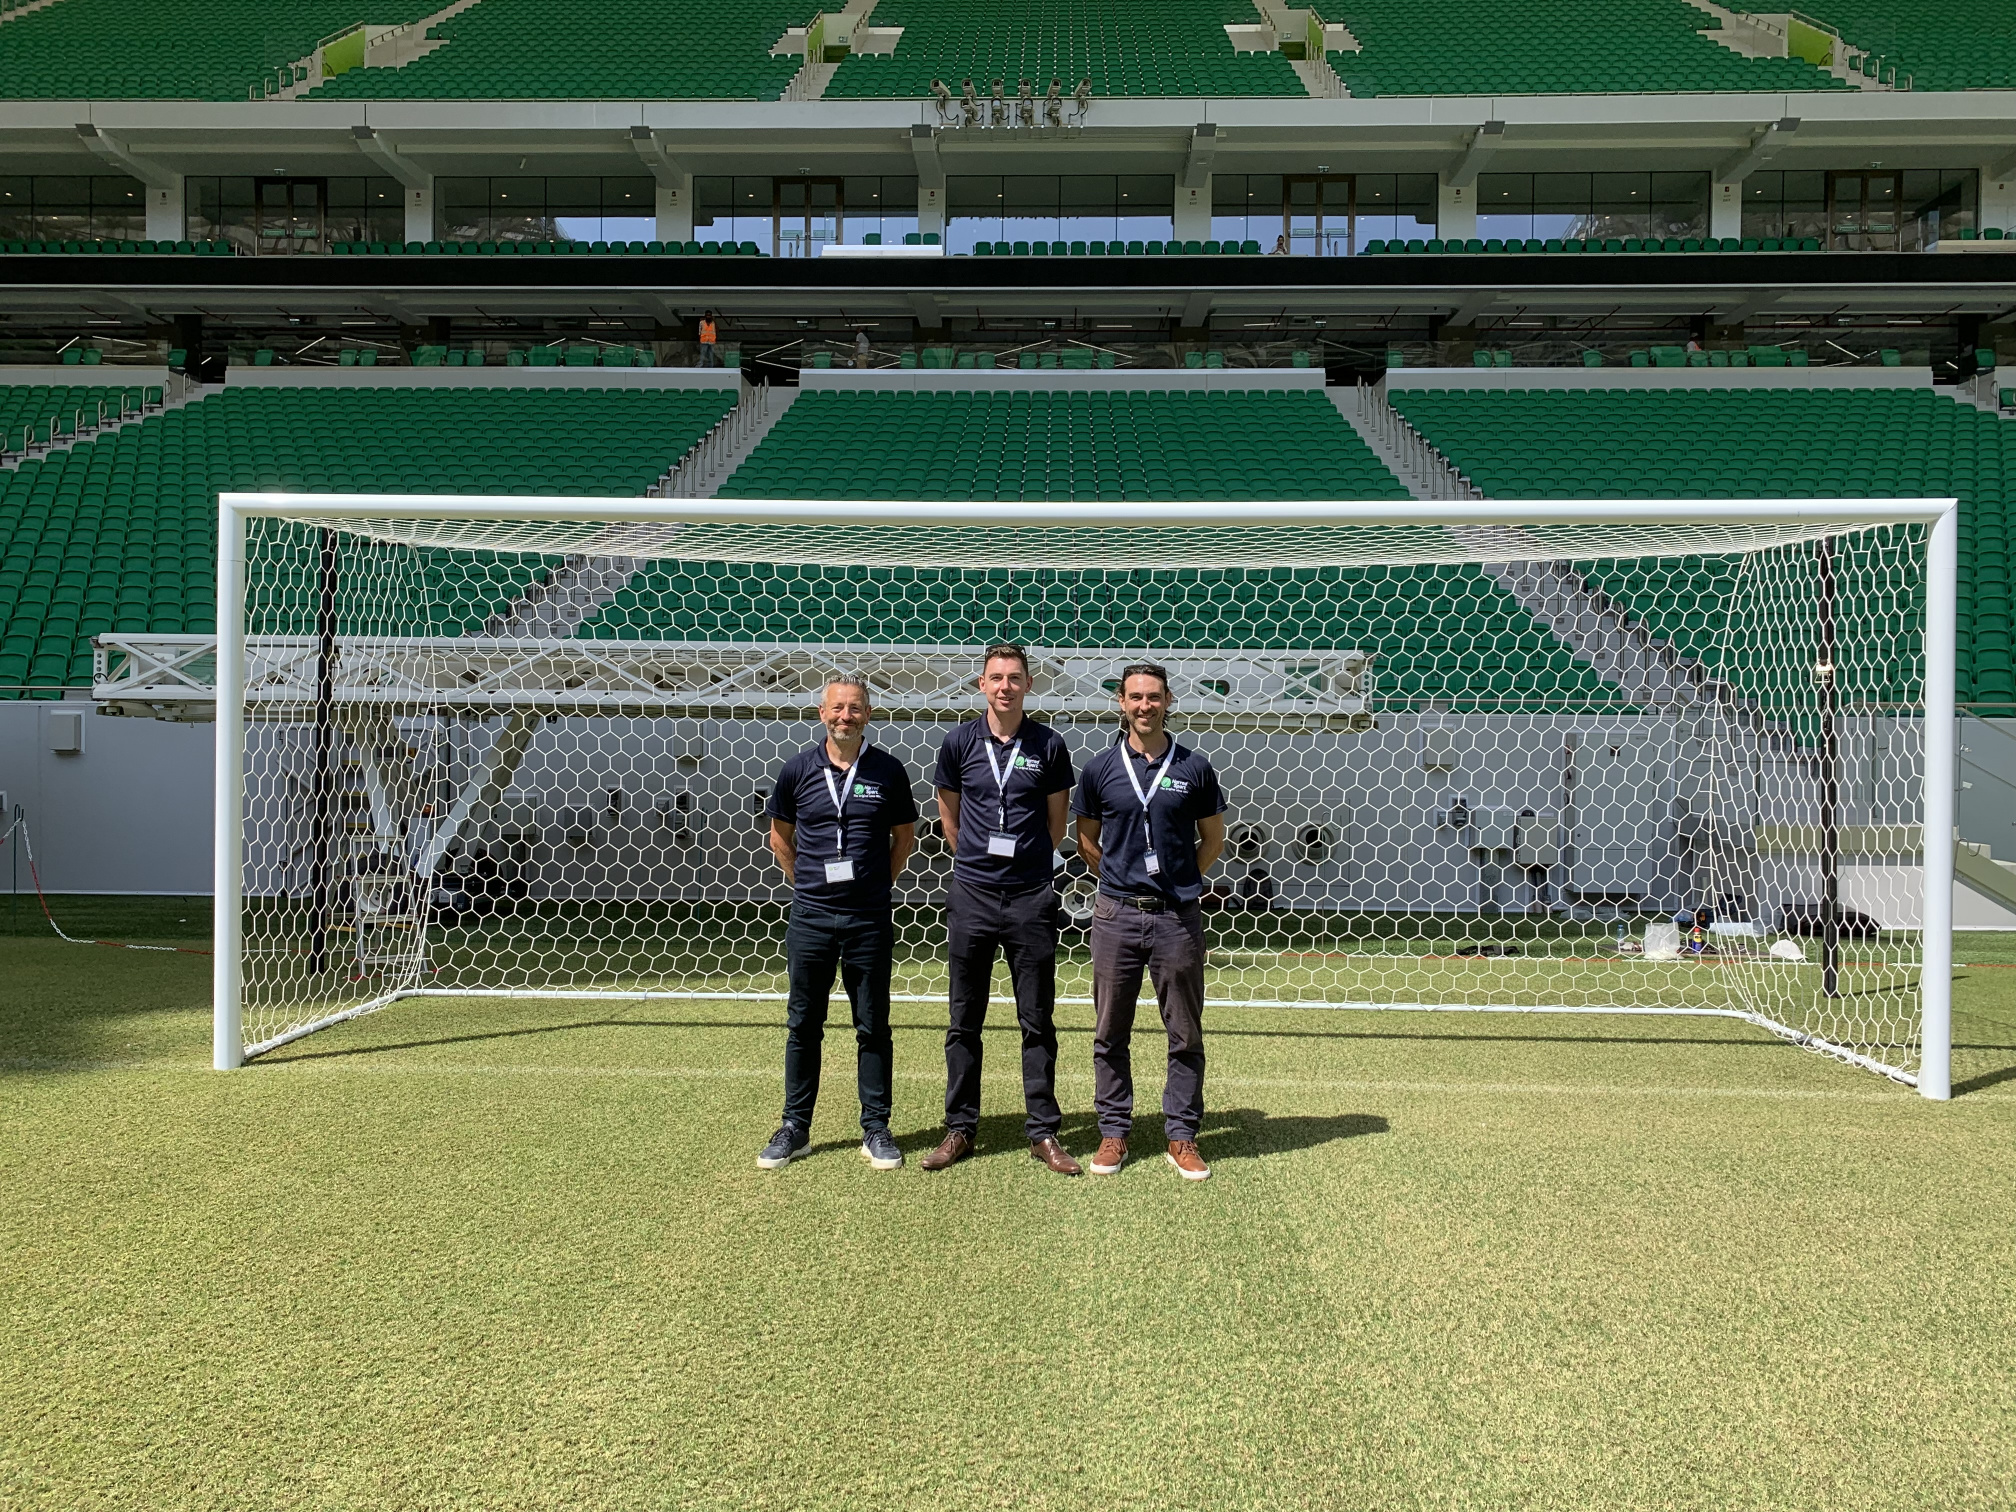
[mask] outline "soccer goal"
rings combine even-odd
[[[1083,761],[1112,739],[1118,668],[1148,658],[1171,670],[1178,737],[1210,755],[1229,793],[1228,848],[1206,895],[1211,1001],[1223,1006],[1731,1016],[1942,1098],[1948,1091],[1956,528],[1953,501],[986,504],[240,494],[223,498],[215,680],[198,675],[209,643],[127,648],[135,701],[152,681],[214,695],[218,733],[215,1063],[221,1068],[414,995],[781,1000],[786,893],[764,845],[768,786],[787,757],[820,736],[811,711],[829,673],[865,676],[877,707],[870,737],[910,765],[924,814],[919,852],[898,890],[898,1000],[942,1000],[945,855],[929,784],[937,741],[977,712],[978,651],[1000,639],[1028,645],[1037,684],[1030,703]],[[1060,856],[1062,1000],[1090,1001],[1085,924],[1095,880]]]

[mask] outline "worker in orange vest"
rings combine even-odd
[[[700,349],[700,366],[705,367],[718,366],[717,329],[715,312],[708,312],[701,317],[698,328],[698,338]]]

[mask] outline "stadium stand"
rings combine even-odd
[[[1411,238],[1404,241],[1372,239],[1364,246],[1366,255],[1444,254],[1586,254],[1736,252],[1822,251],[1823,243],[1816,237],[1756,238],[1588,238],[1472,238]]]
[[[0,243],[0,254],[48,255],[53,254],[119,254],[229,256],[234,255],[229,244],[221,241],[175,242],[91,240],[54,242],[9,240]]]
[[[1147,572],[1116,617],[1105,599],[1089,614],[1085,589],[1068,571],[961,572],[958,623],[915,618],[930,598],[890,595],[886,571],[712,566],[701,575],[659,562],[620,594],[580,633],[595,638],[833,639],[920,645],[1012,639],[1050,645],[1353,647],[1374,651],[1379,694],[1388,701],[1450,700],[1453,708],[1473,706],[1481,685],[1497,696],[1545,696],[1573,704],[1609,702],[1600,681],[1477,567],[1209,572],[1209,608],[1182,625],[1167,623]],[[721,490],[721,497],[931,498],[1000,501],[1074,498],[1139,500],[1148,527],[1155,499],[1407,498],[1407,493],[1320,392],[1025,392],[810,392],[803,394]],[[725,596],[724,576],[771,581],[749,596],[782,606],[760,627],[747,620],[745,596]],[[1345,611],[1333,585],[1341,578],[1357,586]]]
[[[1815,0],[1808,13],[1834,27],[1845,40],[1896,68],[1899,77],[1909,76],[1913,89],[1949,90],[2016,87],[2016,28],[2011,27],[2009,8],[2000,0]]]
[[[448,44],[400,68],[356,68],[309,92],[315,99],[549,99],[728,98],[777,100],[803,62],[794,56],[770,57],[770,49],[790,26],[806,22],[809,8],[773,0],[724,7],[704,0],[602,0],[558,9],[546,0],[485,0],[428,31]]]
[[[1343,21],[1362,45],[1362,52],[1330,52],[1328,60],[1355,96],[1747,91],[1803,91],[1846,88],[1842,82],[1797,58],[1745,58],[1697,34],[1718,23],[1682,0],[1615,0],[1596,11],[1568,0],[1447,0],[1428,8],[1413,0],[1344,0],[1333,19]]]
[[[0,474],[0,698],[19,697],[23,684],[46,688],[90,684],[92,636],[103,632],[204,633],[215,628],[216,494],[230,488],[284,487],[317,491],[416,492],[472,489],[499,493],[640,494],[726,411],[733,389],[606,388],[566,390],[245,388],[224,391]],[[485,583],[493,595],[442,609],[440,634],[462,634],[480,627],[537,568],[529,559],[515,579]],[[305,575],[301,593],[267,623],[272,631],[302,631],[308,602]]]
[[[309,55],[323,38],[364,19],[354,0],[66,0],[0,25],[0,96],[17,99],[182,99],[241,100],[265,78]],[[372,24],[395,25],[420,19],[438,9],[443,0],[375,0],[369,8]]]
[[[137,414],[162,401],[161,387],[145,385],[92,385],[0,384],[0,454],[24,452],[101,423],[101,419],[116,419],[126,414]]]
[[[2016,425],[1925,390],[1633,390],[1471,391],[1418,389],[1394,392],[1393,405],[1489,496],[1507,498],[1642,498],[1957,497],[1961,500],[1959,697],[1963,701],[2016,701],[2016,664],[2011,657],[2011,508],[2016,505]],[[1721,629],[1687,593],[1664,602],[1632,604],[1651,629],[1687,652]],[[1620,480],[1620,458],[1630,460],[1629,481]]]
[[[934,78],[943,78],[955,92],[969,76],[983,96],[998,77],[1011,98],[1025,76],[1040,95],[1055,76],[1068,96],[1080,79],[1090,77],[1094,96],[1304,96],[1307,92],[1286,58],[1277,53],[1236,54],[1223,26],[1227,23],[1255,24],[1261,16],[1247,0],[1174,0],[1156,7],[1089,6],[1052,0],[881,0],[873,12],[874,26],[902,26],[904,35],[893,54],[851,56],[842,62],[825,91],[825,98],[925,97]]]

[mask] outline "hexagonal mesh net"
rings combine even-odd
[[[1407,526],[1159,526],[1152,505],[1138,527],[808,524],[744,519],[676,525],[373,516],[251,520],[245,592],[242,1039],[251,1052],[416,992],[782,998],[786,889],[765,847],[764,798],[783,761],[820,737],[811,712],[829,672],[864,674],[878,704],[870,738],[910,766],[924,814],[919,851],[898,888],[898,999],[940,1001],[945,989],[940,904],[949,871],[928,779],[939,740],[978,711],[978,650],[994,640],[1027,644],[1037,680],[1030,710],[1059,727],[1079,764],[1115,737],[1114,674],[1144,657],[1172,669],[1177,732],[1212,758],[1230,797],[1227,856],[1208,880],[1209,992],[1222,1004],[1734,1014],[1906,1078],[1917,1059],[1925,526],[1916,524]],[[1082,928],[1096,883],[1076,857],[1057,861],[1067,916]],[[1060,998],[1089,1002],[1089,958],[1080,932],[1060,958]]]

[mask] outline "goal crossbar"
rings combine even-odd
[[[1957,504],[1955,499],[1416,501],[1089,503],[1016,503],[980,514],[971,503],[338,494],[235,492],[220,496],[216,662],[214,1065],[223,1070],[314,1031],[410,996],[745,997],[739,993],[404,987],[247,1046],[241,1022],[247,638],[243,614],[248,523],[262,518],[317,524],[411,545],[467,545],[458,528],[502,526],[483,543],[505,551],[609,552],[680,560],[705,539],[707,559],[729,559],[706,529],[753,531],[739,560],[792,560],[765,531],[890,532],[985,532],[1007,567],[1077,564],[1084,557],[1043,545],[1086,531],[1128,541],[1120,565],[1203,566],[1192,543],[1221,531],[1259,542],[1237,565],[1323,565],[1323,531],[1447,532],[1466,546],[1443,557],[1417,556],[1396,547],[1336,561],[1526,561],[1565,558],[1564,537],[1528,534],[1558,528],[1644,534],[1646,556],[1686,555],[1690,534],[1715,540],[1690,549],[1741,552],[1890,524],[1925,527],[1923,807],[1919,1061],[1913,1074],[1759,1013],[1729,1008],[1285,1001],[1280,1007],[1400,1007],[1410,1011],[1607,1012],[1736,1018],[1916,1087],[1927,1099],[1949,1098],[1957,577]]]

